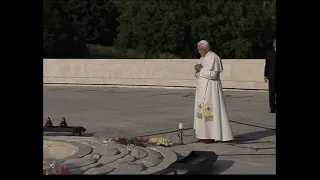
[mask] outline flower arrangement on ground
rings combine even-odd
[[[169,147],[173,145],[173,143],[170,139],[166,138],[151,138],[149,142],[151,144],[159,145],[160,146]]]
[[[117,137],[115,138],[109,138],[104,141],[107,142],[114,142],[125,145],[132,144],[138,146],[144,146],[142,147],[153,146],[155,145],[160,146],[169,147],[173,145],[173,143],[170,139],[166,138],[153,138],[145,137],[145,136],[144,137],[122,138]]]

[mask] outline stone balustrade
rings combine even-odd
[[[196,59],[44,59],[43,64],[43,81],[44,85],[48,84],[81,85],[108,85],[131,86],[148,86],[181,87],[195,87],[196,83],[194,75],[194,65],[200,60]],[[267,90],[267,84],[265,83],[263,78],[264,64],[265,63],[263,59],[223,59],[224,71],[221,76],[223,88],[242,89]]]

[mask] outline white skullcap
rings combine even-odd
[[[210,48],[210,46],[208,42],[209,41],[204,40],[200,40],[202,41],[199,41],[197,45],[201,45],[201,44],[208,48]]]

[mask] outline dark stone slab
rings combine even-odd
[[[81,136],[81,133],[85,132],[86,130],[85,128],[81,126],[77,126],[63,127],[58,126],[46,127],[44,125],[43,130],[43,132],[72,132],[74,136],[76,133],[80,135],[78,136]]]
[[[199,174],[203,172],[212,170],[213,166],[212,168],[213,163],[217,160],[218,156],[217,154],[212,151],[192,151],[189,155],[179,160],[172,164],[167,168],[155,174],[167,174],[171,172],[174,172],[174,174],[179,174],[176,172],[180,170],[187,171],[188,171],[188,174]]]

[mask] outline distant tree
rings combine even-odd
[[[117,47],[126,48],[130,48],[135,47],[137,43],[136,38],[137,37],[134,32],[133,27],[134,22],[138,12],[140,11],[140,7],[144,4],[140,1],[124,1],[122,5],[118,5],[122,7],[119,11],[121,12],[121,14],[117,20],[119,22],[119,26],[117,29],[118,32],[115,44]]]
[[[196,47],[197,40],[205,39],[209,41],[213,50],[219,54],[222,58],[262,58],[268,45],[270,38],[275,32],[275,0],[269,0],[265,3],[258,1],[239,1],[229,0],[223,1],[201,0],[184,0],[182,1],[127,1],[118,19],[120,25],[118,29],[119,32],[117,36],[116,45],[123,48],[135,48],[143,50],[146,54],[146,57],[167,52],[171,53],[183,58],[192,58],[197,56]]]
[[[63,11],[61,15],[65,17],[79,28],[79,34],[83,37],[86,42],[91,43],[95,43],[107,45],[112,45],[117,33],[117,28],[119,25],[116,19],[120,15],[116,6],[112,1],[108,0],[81,0],[83,1],[75,0],[62,1],[62,0],[58,2],[60,2]]]
[[[61,7],[59,1],[49,0],[44,0],[43,16],[43,35],[44,57],[47,58],[86,58],[89,54],[85,42],[81,35],[79,35],[77,27],[71,22],[61,16]]]
[[[119,32],[116,41],[116,45],[123,48],[135,48],[144,51],[146,57],[153,55],[158,56],[162,53],[172,53],[180,56],[182,49],[184,38],[184,32],[182,8],[180,6],[179,1],[128,1],[125,6],[125,8],[118,19],[120,25],[118,29]]]

